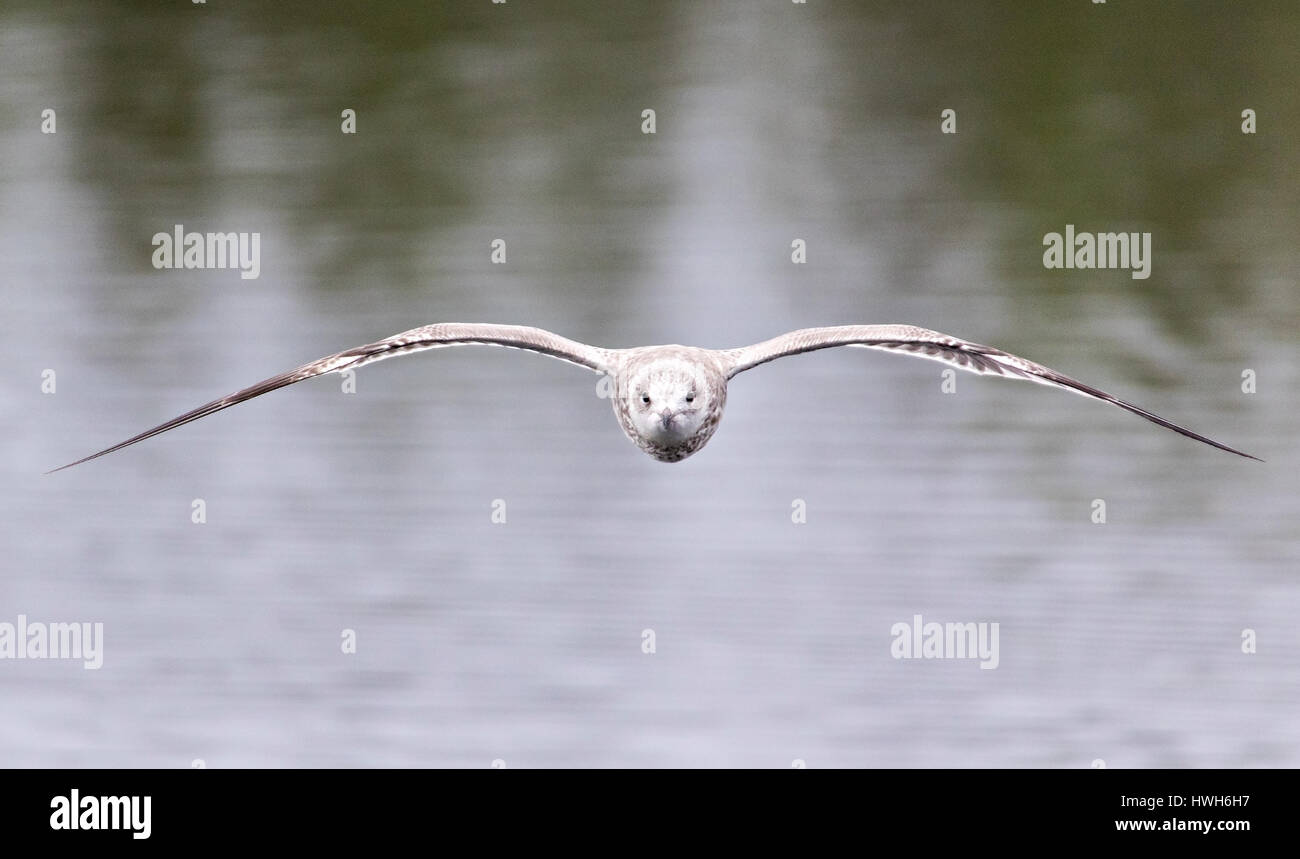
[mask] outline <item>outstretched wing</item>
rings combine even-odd
[[[609,351],[577,342],[538,328],[511,325],[447,323],[416,328],[373,343],[336,353],[270,378],[194,409],[106,449],[48,472],[59,471],[116,451],[224,409],[294,383],[325,374],[345,371],[397,356],[430,349],[469,344],[493,345],[532,351],[560,359],[602,373],[610,373],[611,355]]]
[[[938,361],[970,372],[1027,380],[1064,389],[1110,403],[1177,433],[1228,452],[1252,459],[1258,458],[1215,441],[1169,421],[1153,413],[1043,366],[995,348],[969,342],[934,331],[907,325],[856,325],[800,329],[751,346],[722,352],[729,362],[727,378],[777,358],[833,347],[852,346],[882,350]]]

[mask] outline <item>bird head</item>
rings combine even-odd
[[[714,394],[708,379],[694,366],[685,361],[666,360],[649,364],[633,375],[626,391],[629,417],[640,435],[659,444],[673,444],[697,435],[714,409]]]

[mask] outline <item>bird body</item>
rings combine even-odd
[[[727,364],[722,354],[714,350],[675,345],[635,348],[615,355],[610,385],[614,412],[623,431],[640,449],[661,462],[677,462],[702,449],[716,430],[725,407],[727,388]]]
[[[472,323],[440,323],[413,329],[376,342],[327,356],[212,401],[106,449],[53,470],[61,470],[113,452],[276,389],[323,374],[343,372],[399,355],[451,346],[481,344],[532,351],[572,363],[606,376],[602,390],[608,394],[621,429],[640,449],[661,462],[679,462],[701,449],[715,433],[725,408],[728,382],[736,375],[777,358],[840,346],[877,349],[934,360],[969,372],[1033,381],[1107,402],[1182,435],[1242,457],[1259,459],[1171,422],[1151,412],[1036,363],[1000,350],[911,325],[854,325],[799,329],[747,347],[719,350],[677,345],[607,349],[580,343],[542,329],[525,326]]]

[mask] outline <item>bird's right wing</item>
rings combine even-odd
[[[416,328],[373,343],[336,353],[272,377],[196,408],[106,449],[48,472],[59,471],[116,451],[232,406],[294,383],[325,374],[345,371],[404,354],[452,346],[476,344],[491,345],[532,351],[582,366],[599,373],[611,373],[613,359],[610,351],[571,340],[542,329],[524,326],[469,323],[440,323]]]

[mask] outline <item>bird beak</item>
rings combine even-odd
[[[675,416],[674,412],[666,408],[659,413],[662,424],[665,429],[669,428],[672,420]]]

